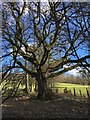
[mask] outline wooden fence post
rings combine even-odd
[[[81,97],[82,95],[81,90],[79,90],[80,94]]]
[[[53,85],[51,83],[51,90],[52,92],[52,87]]]
[[[89,92],[87,88],[86,89],[87,95],[89,98]]]
[[[74,92],[74,96],[76,96],[76,93],[75,88],[73,88]]]
[[[67,87],[65,87],[64,92],[66,95],[67,91]]]
[[[56,93],[58,93],[58,87],[56,90]]]

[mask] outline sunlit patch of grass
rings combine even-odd
[[[50,84],[50,88],[51,86],[53,90],[58,89],[59,92],[63,93],[64,89],[67,88],[67,90],[71,90],[71,91],[74,96],[74,88],[75,90],[76,95],[78,95],[79,97],[80,93],[81,90],[81,93],[82,96],[87,96],[87,94],[86,87],[89,93],[90,94],[89,90],[90,92],[90,85],[83,85],[75,84],[61,83],[54,83],[53,85],[52,83],[52,87]]]

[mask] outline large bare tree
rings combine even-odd
[[[3,16],[2,23],[2,34],[3,38],[2,43],[2,50],[3,54],[2,56],[4,64],[6,59],[8,60],[8,68],[6,69],[5,70],[3,74],[3,79],[7,73],[12,69],[17,67],[22,69],[35,78],[38,84],[38,98],[42,98],[46,97],[47,92],[46,89],[47,89],[46,82],[50,77],[54,77],[58,75],[62,74],[77,67],[82,66],[89,71],[90,64],[89,62],[90,56],[88,53],[89,51],[88,46],[90,29],[89,27],[90,21],[89,10],[90,4],[85,3],[86,4],[84,7],[84,3],[79,3],[50,2],[46,3],[34,2],[26,3],[28,2],[19,3],[21,2],[10,2],[6,3],[3,3],[2,18]],[[32,68],[29,68],[25,67],[25,61],[29,61],[27,63],[32,65]],[[80,51],[85,53],[83,56],[80,52]]]

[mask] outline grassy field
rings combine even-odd
[[[80,89],[81,91],[82,96],[87,96],[87,94],[86,87],[89,92],[90,90],[90,85],[83,85],[75,84],[61,83],[55,83],[51,85],[48,87],[52,87],[52,90],[56,91],[54,90],[58,89],[58,93],[59,92],[63,93],[64,90],[67,86],[67,90],[71,90],[72,94],[74,94],[74,88],[77,96],[78,95],[79,97],[80,93]],[[90,95],[90,92],[89,93]]]
[[[63,83],[53,83],[55,84],[50,84],[49,87],[53,89],[52,90],[56,92],[57,88],[58,89],[58,93],[64,93],[64,90],[67,86],[67,90],[71,90],[71,92],[74,96],[74,88],[75,90],[76,96],[80,96],[80,90],[82,95],[82,96],[86,96],[87,98],[87,94],[86,87],[89,93],[90,96],[90,85],[81,85],[77,84]],[[13,88],[13,85],[9,84],[7,85],[7,89],[9,89]],[[21,85],[20,84],[19,89],[24,89],[25,87],[25,85]],[[0,86],[0,92],[2,89],[2,87],[5,83],[1,85]],[[33,89],[34,89],[34,88],[33,87]]]

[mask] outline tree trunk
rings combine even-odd
[[[38,72],[37,83],[38,81],[38,94],[37,98],[41,99],[45,99],[46,95],[47,86],[45,77],[43,75],[41,72]]]
[[[47,91],[46,87],[47,89],[46,84],[46,80],[44,79],[45,80],[41,79],[39,80],[38,81],[38,94],[37,98],[44,99],[46,98],[46,89]]]
[[[28,73],[26,73],[26,77],[25,86],[25,92],[29,94],[30,94],[30,82],[29,84],[30,80],[29,82],[29,77]]]
[[[30,83],[29,79],[29,75],[26,71],[26,88],[25,89],[26,93],[30,94],[30,86],[29,81]],[[25,61],[25,65],[28,70],[28,61]]]

